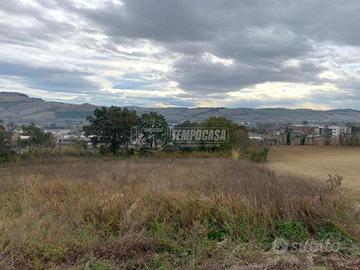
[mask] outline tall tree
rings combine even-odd
[[[84,126],[85,135],[91,137],[92,144],[101,144],[108,148],[113,154],[117,153],[121,146],[124,146],[127,150],[127,147],[130,141],[131,129],[139,124],[140,120],[135,111],[131,111],[125,108],[124,109],[117,107],[111,107],[109,108],[103,107],[94,110],[94,115],[87,118],[89,125]]]
[[[292,129],[290,128],[286,128],[285,132],[286,134],[286,145],[291,145],[292,135]]]
[[[7,132],[4,126],[0,124],[0,163],[5,162],[10,160],[13,153],[11,150],[11,135],[13,135],[9,132]]]
[[[207,127],[218,127],[225,128],[229,131],[228,138],[228,142],[221,147],[225,150],[228,150],[232,148],[240,148],[241,151],[245,150],[249,142],[248,132],[244,126],[241,126],[228,119],[224,117],[209,117],[202,125],[202,126]]]
[[[53,147],[55,143],[53,137],[51,133],[45,132],[34,124],[33,123],[29,125],[24,125],[22,126],[23,136],[27,136],[28,138],[24,140],[24,144],[30,148],[31,151],[34,147],[41,147],[46,148]]]
[[[149,113],[145,113],[141,115],[140,121],[141,123],[138,131],[141,135],[142,147],[143,149],[147,149],[149,151],[157,151],[165,147],[168,141],[169,130],[168,129],[168,124],[164,116],[155,112],[151,112]]]
[[[161,123],[166,126],[167,126],[167,122],[164,116],[155,112],[151,112],[149,113],[145,113],[141,115],[141,123],[153,122],[157,122]]]

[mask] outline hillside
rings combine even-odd
[[[212,116],[223,116],[238,122],[261,123],[284,123],[289,122],[296,123],[300,123],[305,120],[311,123],[338,122],[346,123],[349,122],[360,122],[360,111],[345,109],[322,111],[303,109],[268,108],[262,109],[234,108],[152,108],[130,107],[141,113],[155,111],[164,115],[169,122],[181,122],[186,120],[195,121],[202,121]],[[87,104],[71,104],[59,102],[45,101],[39,98],[33,98],[21,93],[11,92],[0,92],[0,119],[17,123],[28,123],[32,122],[43,125],[80,125],[84,123],[86,116],[91,114],[96,107],[95,105]]]
[[[360,111],[348,109],[321,111],[305,109],[266,108],[262,109],[238,108],[162,108],[158,109],[138,108],[136,109],[141,112],[154,111],[160,112],[170,121],[174,122],[190,120],[191,121],[203,121],[212,116],[223,116],[236,122],[259,123],[301,123],[306,120],[310,123],[324,123],[328,122],[347,123],[360,122]]]
[[[27,123],[32,122],[43,125],[52,124],[56,124],[61,125],[68,122],[71,123],[82,123],[86,118],[86,116],[92,113],[96,106],[88,104],[84,104],[80,105],[45,101],[39,98],[33,98],[21,93],[9,92],[0,92],[0,119],[7,121],[12,121],[16,123]]]

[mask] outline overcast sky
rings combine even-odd
[[[0,0],[0,90],[17,91],[49,100],[56,100],[75,103],[90,103],[106,105],[132,105],[152,107],[177,106],[194,107],[198,106],[215,107],[277,107],[322,109],[337,108],[360,108],[360,0],[354,0],[261,0],[54,0]]]

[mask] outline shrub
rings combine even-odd
[[[269,149],[265,147],[258,147],[254,148],[254,147],[247,151],[247,155],[251,161],[257,162],[259,163],[267,161],[267,157],[268,155]]]
[[[12,134],[6,131],[5,126],[4,128],[1,124],[0,127],[0,164],[3,163],[10,161],[14,158],[14,153],[11,149],[11,136]]]
[[[326,221],[317,227],[316,236],[319,240],[325,241],[329,240],[332,242],[338,242],[350,244],[353,243],[353,239],[345,232],[345,230],[340,228],[340,226],[330,221]]]
[[[302,222],[296,221],[283,221],[285,222],[280,222],[277,224],[276,233],[276,237],[277,237],[288,240],[290,242],[295,242],[300,243],[304,242],[309,239],[309,233],[304,226]]]

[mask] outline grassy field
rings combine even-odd
[[[137,160],[123,160],[108,158],[53,158],[24,161],[0,167],[0,269],[79,269],[100,270],[123,269],[310,269],[354,269],[359,266],[358,253],[288,253],[280,255],[272,250],[272,242],[280,237],[288,241],[302,243],[312,239],[319,241],[328,240],[346,245],[357,241],[360,236],[358,225],[359,212],[345,194],[335,186],[329,186],[319,181],[311,181],[303,177],[291,176],[277,176],[264,165],[228,158],[149,158]]]
[[[360,195],[360,147],[347,147],[325,146],[276,146],[271,149],[269,156],[270,166],[277,172],[316,178],[323,181],[327,179],[329,174],[337,174],[344,177],[343,183],[345,187],[350,189]]]

